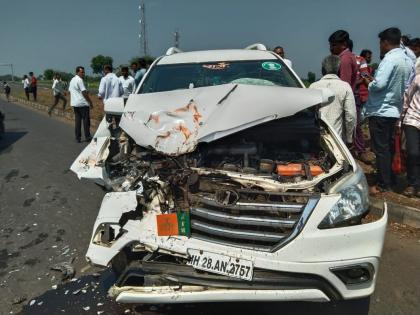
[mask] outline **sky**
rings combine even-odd
[[[337,29],[346,29],[355,43],[354,51],[358,53],[362,48],[370,48],[374,53],[374,61],[379,61],[378,33],[385,28],[397,26],[405,33],[420,38],[420,0],[355,0],[351,1],[335,0],[179,0],[145,0],[146,6],[147,34],[149,55],[160,56],[174,44],[174,31],[178,30],[180,34],[180,48],[185,51],[230,48],[243,48],[253,43],[260,42],[271,48],[281,44],[285,49],[287,58],[291,59],[298,74],[305,78],[309,70],[319,75],[322,58],[329,54],[328,36]],[[126,64],[131,58],[140,54],[139,28],[139,0],[36,0],[1,0],[0,21],[0,63],[13,63],[17,76],[32,71],[40,75],[47,67],[72,73],[77,65],[83,65],[90,72],[90,59],[99,53],[113,57],[115,65]],[[10,73],[9,69],[0,65],[0,74]]]

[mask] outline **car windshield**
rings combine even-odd
[[[250,60],[246,61],[237,61],[215,62],[174,64],[168,65],[157,65],[153,67],[143,83],[139,93],[149,93],[170,91],[174,90],[212,86],[230,83],[257,85],[266,85],[290,87],[301,87],[298,80],[284,64],[281,60]]]

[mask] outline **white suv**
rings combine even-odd
[[[369,210],[368,191],[365,176],[336,132],[317,116],[317,108],[329,104],[332,96],[330,91],[306,89],[292,69],[288,68],[280,57],[258,44],[247,49],[181,52],[173,48],[154,62],[134,94],[124,103],[123,99],[109,99],[105,106],[106,115],[89,146],[78,157],[71,168],[81,178],[91,179],[113,191],[106,194],[99,211],[86,257],[92,264],[112,267],[120,276],[109,292],[120,303],[164,303],[238,301],[331,301],[367,297],[373,293],[385,234],[387,219],[386,203],[379,219],[367,223],[364,219]]]

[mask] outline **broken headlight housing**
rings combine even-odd
[[[322,229],[354,225],[359,224],[369,209],[369,202],[368,187],[366,179],[362,171],[359,169],[349,178],[347,177],[344,181],[337,185],[334,190],[342,196],[340,198],[322,221],[318,227]]]

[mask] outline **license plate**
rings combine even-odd
[[[253,276],[253,266],[251,261],[246,260],[204,251],[190,249],[188,252],[190,259],[187,265],[190,265],[196,269],[206,271],[213,273],[224,275],[245,280],[251,281]]]

